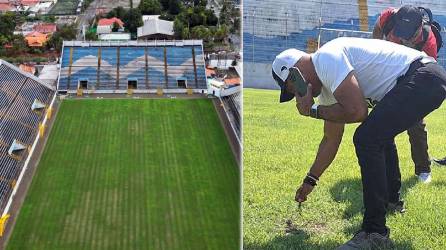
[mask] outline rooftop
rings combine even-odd
[[[114,17],[112,18],[108,18],[110,19],[104,18],[100,19],[98,23],[98,26],[109,26],[115,24],[113,23],[118,23],[119,26],[122,27],[124,26],[124,23],[118,18]]]

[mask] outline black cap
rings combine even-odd
[[[286,90],[286,86],[284,81],[272,70],[272,75],[277,84],[280,86],[281,90],[280,99],[280,103],[285,102],[292,100],[295,96],[294,94],[290,93]]]
[[[415,34],[422,24],[422,15],[420,11],[417,7],[410,5],[405,5],[400,8],[395,15],[395,25],[393,30],[393,34],[398,37],[406,40],[410,40]]]

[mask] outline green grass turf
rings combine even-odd
[[[75,14],[77,9],[78,1],[76,0],[58,0],[56,4],[54,6],[49,12],[50,15],[66,15]]]
[[[352,141],[352,136],[357,125],[348,125],[337,157],[321,178],[319,184],[310,195],[307,202],[303,204],[301,214],[294,201],[295,190],[299,186],[313,161],[322,135],[323,122],[298,115],[294,101],[284,104],[279,104],[279,91],[244,89],[244,143],[243,206],[244,225],[243,236],[245,249],[333,249],[351,238],[354,232],[360,229],[362,218],[362,194],[359,168]],[[391,229],[391,237],[395,242],[398,249],[446,249],[446,168],[432,166],[433,180],[430,184],[417,183],[410,155],[410,146],[407,135],[403,133],[397,137],[397,145],[399,150],[403,197],[406,201],[407,211],[403,216],[399,214],[388,216],[388,225]],[[428,116],[427,121],[429,133],[429,149],[431,156],[446,157],[445,131],[446,105],[443,106]],[[289,218],[297,226],[292,234],[285,234],[286,222]]]
[[[66,100],[62,103],[49,139],[19,216],[7,249],[185,249],[237,249],[239,244],[239,213],[240,208],[238,168],[219,120],[211,101],[207,99],[191,100],[170,99],[152,100],[110,100]]]

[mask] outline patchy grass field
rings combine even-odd
[[[76,14],[76,10],[78,5],[79,0],[58,0],[57,2],[49,12],[48,14],[53,15],[71,15]]]
[[[298,115],[294,102],[278,104],[279,91],[244,89],[244,174],[243,195],[244,223],[243,236],[245,249],[333,249],[351,238],[354,232],[360,229],[362,218],[362,194],[359,168],[352,141],[352,136],[357,125],[347,125],[344,137],[340,150],[334,162],[326,171],[300,212],[294,201],[295,190],[301,183],[314,159],[316,151],[322,137],[322,121],[315,120]],[[391,229],[391,237],[395,242],[398,249],[446,249],[446,168],[432,166],[433,180],[430,184],[417,183],[414,173],[414,167],[410,155],[410,146],[406,133],[397,136],[403,185],[402,189],[407,208],[406,214],[388,216],[388,225]],[[446,113],[446,104],[427,118],[430,152],[431,156],[446,157],[445,129]],[[293,223],[292,227],[287,226],[287,219]]]
[[[8,249],[202,249],[237,249],[239,245],[239,203],[239,177],[238,168],[212,103],[209,99],[189,100],[172,99],[152,100],[66,100],[62,103],[49,139],[9,242]]]

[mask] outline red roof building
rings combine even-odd
[[[21,0],[22,5],[27,6],[33,6],[37,5],[40,1],[41,0]]]
[[[10,11],[14,9],[14,6],[10,5],[12,4],[0,2],[0,12],[5,12]]]
[[[32,65],[21,64],[20,63],[19,68],[22,70],[29,73],[34,75],[36,71],[36,68]]]
[[[51,34],[57,31],[57,27],[56,24],[48,23],[40,23],[42,24],[38,24],[33,27],[33,30],[40,33],[47,34]]]
[[[98,21],[97,30],[97,34],[109,34],[113,32],[113,27],[115,23],[117,23],[119,27],[118,31],[120,32],[124,31],[124,23],[118,18],[114,17],[109,19],[105,18],[101,19]]]
[[[113,23],[118,23],[119,26],[122,27],[124,26],[124,23],[118,18],[114,17],[109,19],[106,18],[100,19],[98,23],[98,26],[109,26],[115,24]]]
[[[47,42],[48,38],[47,34],[43,34],[38,32],[33,32],[25,36],[25,40],[27,41],[28,46],[33,47],[43,47],[43,45]]]
[[[241,79],[237,77],[235,78],[228,78],[224,79],[224,83],[227,85],[240,85]]]

